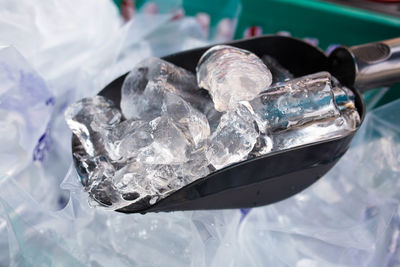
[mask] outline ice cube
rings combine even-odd
[[[320,72],[299,78],[280,84],[279,86],[270,88],[261,94],[259,98],[255,99],[251,103],[258,117],[258,121],[265,120],[264,129],[271,130],[270,135],[273,141],[273,151],[283,150],[302,145],[331,139],[337,137],[342,137],[356,130],[360,123],[360,118],[354,103],[354,93],[349,89],[341,85],[337,79],[326,72]],[[261,102],[264,102],[266,108],[262,108]]]
[[[149,58],[140,62],[129,74],[126,78],[123,84],[121,94],[121,108],[122,112],[127,119],[141,119],[150,120],[160,116],[162,102],[165,92],[170,92],[178,95],[195,107],[200,110],[210,101],[205,97],[203,92],[197,87],[195,76],[191,72],[160,59],[156,58]]]
[[[270,87],[253,100],[250,103],[258,117],[258,122],[260,122],[260,131],[264,132],[268,130],[277,131],[285,130],[321,120],[334,119],[340,116],[340,112],[337,106],[332,90],[331,75],[327,72],[321,72],[305,76],[282,83],[274,87]]]
[[[176,175],[176,178],[171,182],[170,187],[174,190],[180,189],[182,187],[200,178],[207,176],[211,171],[213,169],[209,161],[206,156],[206,148],[208,148],[204,145],[200,147],[192,150],[188,155],[188,159],[185,163],[177,165],[173,165],[173,168]]]
[[[74,150],[73,156],[81,182],[89,196],[89,202],[93,205],[98,205],[115,209],[116,208],[116,203],[121,203],[122,199],[118,189],[113,182],[113,177],[115,176],[117,168],[110,162],[106,156],[102,155],[93,157],[87,154],[81,143],[74,144],[73,152]]]
[[[152,144],[153,140],[151,133],[152,133],[152,129],[150,125],[147,121],[139,120],[125,120],[108,132],[106,138],[104,139],[105,143],[105,148],[108,154],[107,155],[112,161],[117,162],[124,162],[130,159],[135,157],[139,154],[140,150]]]
[[[278,151],[295,147],[316,142],[329,140],[333,138],[345,136],[356,130],[360,123],[360,118],[358,113],[355,109],[351,109],[344,110],[340,116],[330,120],[317,121],[300,127],[295,127],[286,131],[273,133],[272,137],[273,143],[273,151]]]
[[[239,101],[247,100],[251,100],[264,90],[270,86],[272,82],[272,77],[271,73],[265,64],[255,55],[248,51],[230,46],[224,45],[219,45],[213,47],[205,52],[199,61],[197,68],[197,80],[199,87],[203,88],[209,91],[213,99],[216,110],[221,112],[234,109]]]
[[[178,128],[182,130],[182,131],[188,139],[192,143],[196,146],[202,141],[204,141],[210,134],[210,128],[206,116],[199,111],[193,107],[179,96],[172,93],[166,92],[163,100],[162,111],[163,115],[167,116],[173,120]]]
[[[144,208],[169,195],[177,190],[199,178],[209,175],[210,171],[208,167],[209,163],[205,156],[204,147],[200,149],[192,151],[188,158],[187,162],[180,164],[146,164],[136,161],[127,162],[124,167],[117,171],[112,181],[124,200],[117,203],[113,203],[114,207],[122,207],[136,203],[135,208]]]
[[[148,168],[151,175],[147,179],[151,188],[153,193],[152,197],[153,201],[156,197],[158,200],[172,193],[199,178],[207,176],[210,172],[210,169],[208,168],[209,162],[206,157],[204,147],[200,149],[192,151],[188,156],[188,160],[184,163],[180,164],[158,165],[147,165]]]
[[[85,188],[86,191],[88,191],[89,196],[99,204],[108,207],[112,207],[113,204],[120,202],[121,198],[112,181],[112,177],[114,176],[115,172],[115,168],[108,160],[105,156],[97,156],[91,159],[93,167],[92,171],[89,174],[88,184]]]
[[[94,97],[81,99],[68,107],[64,114],[67,123],[71,130],[78,138],[82,144],[86,152],[92,157],[104,151],[103,142],[104,133],[117,125],[121,119],[121,114],[111,101],[101,96],[96,96]]]
[[[172,185],[173,181],[174,181],[178,178],[175,170],[174,165],[155,165],[151,170],[151,175],[148,179],[150,186],[154,193],[151,198],[151,202],[158,200],[166,195],[171,193],[177,189]]]
[[[151,152],[157,154],[157,150],[160,146],[151,143],[156,142],[163,143],[162,139],[158,140],[156,138],[162,138],[162,130],[172,135],[166,138],[172,138],[170,142],[177,142],[181,141],[197,146],[209,136],[210,131],[207,119],[204,115],[190,105],[180,97],[172,93],[166,92],[161,107],[161,117],[156,119],[151,123],[141,120],[127,120],[122,122],[118,125],[107,135],[106,148],[112,161],[123,161],[141,154],[141,156]],[[180,149],[171,145],[166,149]],[[161,119],[163,126],[158,124]],[[164,155],[170,154],[175,152],[168,152]],[[165,127],[160,130],[159,127]],[[167,163],[164,161],[158,163]]]
[[[256,143],[259,133],[255,130],[254,113],[251,107],[247,101],[243,101],[239,103],[235,109],[226,113],[222,116],[219,124],[215,132],[210,137],[206,155],[211,164],[218,169],[222,168],[228,165],[245,159]]]
[[[155,194],[149,186],[150,176],[150,171],[157,165],[145,165],[139,162],[135,161],[131,161],[126,163],[123,167],[116,172],[113,178],[113,182],[118,190],[122,195],[122,198],[132,203],[140,200],[149,195]]]
[[[153,141],[150,145],[142,149],[138,155],[137,160],[146,164],[176,164],[185,162],[188,160],[187,156],[190,146],[190,142],[181,129],[176,125],[172,119],[166,116],[162,116],[155,119],[150,122],[151,130]]]

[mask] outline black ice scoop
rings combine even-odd
[[[301,191],[316,181],[335,165],[347,150],[354,135],[355,131],[342,137],[313,143],[268,154],[234,164],[214,172],[187,185],[152,205],[140,201],[118,210],[125,213],[142,213],[164,211],[213,209],[246,208],[260,206],[276,202],[289,197]],[[277,36],[263,36],[255,38],[230,42],[226,44],[250,51],[258,56],[269,55],[276,59],[279,63],[297,77],[322,71],[329,71],[345,85],[352,89],[355,95],[355,103],[362,122],[365,115],[365,106],[361,93],[369,89],[392,84],[400,81],[400,38],[348,48],[344,47],[337,48],[329,58],[319,49],[301,40],[289,37]],[[212,46],[182,52],[167,56],[163,59],[194,73],[197,63],[204,52]],[[111,100],[119,106],[121,95],[121,88],[127,73],[115,80],[103,89],[99,94]]]

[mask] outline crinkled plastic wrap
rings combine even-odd
[[[137,61],[149,55],[162,56],[148,33],[127,34],[136,31],[142,20],[132,21],[123,26],[111,2],[105,1],[74,1],[42,2],[19,1],[18,6],[11,1],[0,5],[0,26],[3,39],[17,48],[8,47],[16,56],[21,64],[15,64],[16,73],[23,70],[37,78],[35,83],[22,84],[11,93],[4,89],[4,79],[0,85],[0,98],[17,97],[20,108],[13,109],[15,130],[19,139],[2,139],[2,148],[22,147],[19,164],[12,172],[7,169],[10,159],[4,151],[0,179],[0,266],[226,266],[395,266],[400,264],[399,240],[400,236],[400,100],[370,111],[352,143],[351,148],[331,171],[311,187],[289,199],[269,206],[245,210],[196,211],[150,214],[121,214],[89,207],[87,199],[71,162],[71,136],[62,117],[66,104],[85,95],[93,95],[107,82],[129,70]],[[158,32],[166,25],[172,27],[168,19],[169,13],[153,16]],[[36,85],[43,89],[39,96],[24,93],[28,85]],[[55,33],[61,24],[68,33],[60,40]],[[59,25],[48,25],[44,19],[50,12]],[[12,67],[0,53],[0,59],[4,64],[0,71],[4,75],[4,66]],[[198,44],[206,41],[182,35]],[[34,128],[27,128],[26,120],[30,120]],[[171,51],[183,48],[171,45]],[[27,105],[34,100],[37,106]],[[36,12],[25,12],[29,7]],[[189,48],[195,44],[186,42]],[[165,46],[163,52],[169,52]]]
[[[249,210],[232,210],[181,212],[138,215],[127,215],[90,208],[80,186],[75,170],[72,166],[61,186],[70,192],[70,198],[65,208],[57,211],[51,211],[25,191],[15,178],[3,179],[0,187],[1,219],[0,263],[31,264],[43,261],[50,266],[60,264],[71,265],[110,266],[118,262],[118,266],[189,266],[242,266],[246,264],[258,266],[393,266],[400,263],[398,247],[400,231],[399,209],[400,139],[399,100],[369,112],[350,149],[334,168],[323,178],[300,194],[276,204]]]

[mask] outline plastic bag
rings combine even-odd
[[[13,47],[3,45],[0,49],[0,80],[2,81],[0,87],[0,137],[1,141],[0,156],[1,161],[0,168],[0,173],[7,177],[24,168],[30,161],[41,161],[44,148],[46,147],[47,124],[54,105],[54,99],[43,80],[32,68],[29,64]]]

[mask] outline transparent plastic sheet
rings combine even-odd
[[[30,72],[42,75],[48,87],[40,101],[44,115],[35,121],[34,132],[22,129],[21,134],[27,135],[23,164],[11,172],[0,173],[0,266],[230,266],[394,266],[400,264],[399,244],[400,228],[399,212],[400,132],[399,126],[400,100],[371,111],[356,136],[351,148],[332,171],[305,191],[289,199],[273,205],[246,210],[201,211],[128,215],[90,208],[71,162],[70,133],[65,124],[62,113],[66,105],[80,97],[94,94],[108,82],[129,70],[136,62],[149,55],[159,56],[208,42],[198,38],[197,32],[191,30],[182,35],[172,34],[167,46],[160,48],[163,38],[168,37],[168,32],[187,27],[197,27],[191,18],[170,22],[172,14],[167,12],[144,19],[137,16],[127,24],[123,25],[113,5],[107,1],[68,1],[39,2],[19,1],[18,5],[11,1],[0,1],[0,43],[13,44],[26,59],[22,65],[32,65]],[[22,93],[14,92],[21,100],[20,105],[27,105],[33,99]],[[40,144],[41,160],[32,161],[39,140],[43,140]],[[49,106],[44,104],[54,96],[54,103]],[[69,33],[61,36],[57,32]],[[9,141],[10,146],[18,143]],[[145,27],[148,23],[155,27]],[[182,26],[188,20],[188,26]]]
[[[93,96],[103,87],[117,77],[129,71],[139,61],[148,56],[160,56],[181,50],[207,44],[209,41],[199,35],[200,26],[193,18],[184,17],[173,20],[174,13],[181,5],[181,1],[170,2],[170,9],[163,8],[162,13],[152,15],[138,12],[129,22],[124,25],[114,4],[109,0],[93,1],[62,0],[33,3],[25,0],[19,2],[0,0],[0,28],[2,32],[0,40],[2,54],[0,54],[2,82],[0,86],[2,121],[2,129],[1,135],[3,142],[0,152],[4,163],[0,169],[1,176],[19,172],[14,178],[24,185],[23,189],[48,208],[56,209],[65,204],[67,194],[58,188],[71,162],[70,132],[64,120],[63,112],[70,103],[85,96]],[[24,71],[38,80],[31,87],[26,80],[16,81],[8,77],[10,73],[18,78],[19,71]],[[29,90],[35,91],[36,96],[27,94]],[[163,38],[168,41],[163,44]],[[38,158],[32,163],[34,157]]]
[[[153,56],[161,56],[181,50],[208,44],[211,40],[206,40],[199,32],[200,24],[191,17],[174,17],[181,6],[181,0],[163,1],[159,14],[150,14],[138,12],[128,23],[124,24],[114,4],[107,0],[72,1],[51,1],[36,3],[24,0],[17,3],[13,1],[1,0],[0,5],[0,29],[2,33],[0,43],[11,44],[20,52],[45,79],[55,97],[66,100],[75,99],[94,94],[109,82],[123,73],[128,72],[137,62],[146,57]],[[57,105],[61,106],[65,104],[58,100]]]
[[[174,1],[174,7],[153,15],[139,13],[124,25],[111,1],[69,1],[24,2],[0,1],[0,28],[2,32],[0,57],[1,63],[0,70],[2,81],[0,89],[2,120],[2,148],[1,152],[3,168],[0,173],[0,266],[40,265],[45,266],[90,266],[130,265],[138,261],[140,265],[151,265],[157,257],[159,263],[171,261],[170,266],[183,265],[192,261],[191,251],[200,246],[200,240],[189,217],[178,214],[174,218],[160,215],[147,216],[148,229],[132,224],[137,230],[122,243],[126,235],[123,230],[131,231],[132,217],[96,210],[88,207],[86,195],[82,191],[71,163],[71,135],[64,121],[63,113],[67,105],[81,97],[95,94],[104,86],[115,78],[129,71],[135,63],[148,56],[159,56],[210,43],[201,35],[199,23],[192,18],[184,17],[172,20],[174,13],[181,1]],[[159,238],[158,234],[148,238],[152,231],[158,228],[158,223],[168,226],[173,230],[163,235],[164,227],[159,230],[164,241],[151,254],[145,253]],[[169,250],[171,240],[175,235],[174,226],[184,225],[184,234],[176,239],[176,248]],[[137,252],[132,253],[123,246],[135,241]],[[28,74],[35,82],[22,80],[19,74]],[[165,246],[170,256],[160,257],[159,252]],[[141,247],[142,239],[151,242],[146,246]],[[205,257],[201,256],[194,262],[202,263]],[[61,189],[60,183],[67,176]],[[114,224],[119,226],[108,231]],[[136,235],[136,241],[129,239]],[[88,227],[94,231],[85,231]],[[178,233],[183,229],[179,226]]]
[[[51,211],[36,201],[13,179],[3,179],[0,186],[0,226],[8,232],[0,231],[1,236],[7,236],[8,243],[0,242],[2,264],[9,260],[16,265],[42,263],[48,266],[82,265],[87,266],[131,266],[241,266],[246,265],[261,266],[392,266],[399,263],[398,240],[400,232],[399,207],[399,191],[400,153],[399,130],[400,99],[370,112],[347,153],[329,173],[315,184],[298,195],[279,203],[242,212],[238,210],[181,212],[139,215],[129,215],[89,208],[85,194],[81,189],[75,169],[71,166],[61,186],[70,192],[70,198],[66,207],[58,211]]]
[[[2,143],[0,150],[0,173],[5,176],[9,176],[23,168],[33,160],[35,161],[40,159],[42,153],[41,149],[45,146],[44,142],[47,124],[54,104],[54,99],[42,78],[36,73],[25,59],[12,47],[8,46],[0,46],[0,79],[2,83],[0,90],[0,136]]]
[[[350,149],[333,169],[317,183],[298,195],[279,203],[262,208],[253,209],[243,221],[239,231],[239,242],[255,262],[254,266],[367,266],[393,266],[399,264],[399,212],[400,142],[400,117],[400,99],[370,112],[356,136]],[[250,245],[260,239],[266,242],[258,242],[258,247]]]

